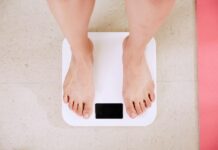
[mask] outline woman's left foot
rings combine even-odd
[[[144,47],[140,48],[135,48],[129,45],[128,40],[128,38],[126,38],[123,43],[123,93],[124,101],[128,115],[132,118],[134,118],[141,114],[149,107],[150,107],[155,98],[154,91],[154,82],[153,82],[149,68],[144,54]]]

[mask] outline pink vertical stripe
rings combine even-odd
[[[218,150],[218,0],[197,0],[197,20],[198,42],[198,80],[199,96],[200,130],[200,150]]]

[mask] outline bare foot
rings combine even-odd
[[[63,88],[64,90],[64,95],[63,95],[65,104],[66,103],[68,103],[70,109],[80,116],[82,116],[85,118],[89,118],[92,112],[92,107],[94,95],[93,71],[93,56],[92,52],[93,46],[91,41],[89,40],[86,45],[82,48],[79,54],[75,55],[75,52],[72,56],[72,57],[69,69],[65,79]]]
[[[151,104],[154,100],[154,83],[151,76],[150,71],[148,67],[144,53],[144,47],[140,48],[134,48],[130,46],[128,42],[128,38],[126,38],[123,43],[123,75],[123,95],[127,113],[132,118],[134,118],[139,115],[143,113],[146,109],[147,108],[151,106]]]

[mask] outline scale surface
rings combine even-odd
[[[95,97],[93,107],[93,112],[89,119],[85,119],[74,114],[74,112],[69,109],[67,104],[62,101],[62,113],[64,121],[68,124],[74,126],[145,126],[151,124],[155,120],[157,109],[157,100],[156,87],[155,92],[156,99],[153,103],[151,107],[143,114],[133,119],[128,116],[126,112],[125,105],[123,104],[122,89],[122,78],[123,74],[122,70],[122,45],[124,38],[129,34],[126,32],[90,32],[89,35],[94,44],[94,69],[95,91]],[[145,52],[146,52],[147,59],[152,76],[156,86],[156,44],[153,38],[148,45]],[[63,83],[68,69],[71,57],[71,50],[69,45],[66,39],[64,39],[62,47],[62,83]],[[112,109],[110,114],[108,114],[108,110]],[[108,115],[113,118],[107,118]]]

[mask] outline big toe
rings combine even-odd
[[[125,99],[125,103],[127,114],[130,116],[128,117],[134,118],[138,115],[137,114],[132,101],[126,100]]]
[[[85,102],[84,104],[83,117],[87,119],[88,118],[91,116],[92,110],[92,103],[90,102]]]

